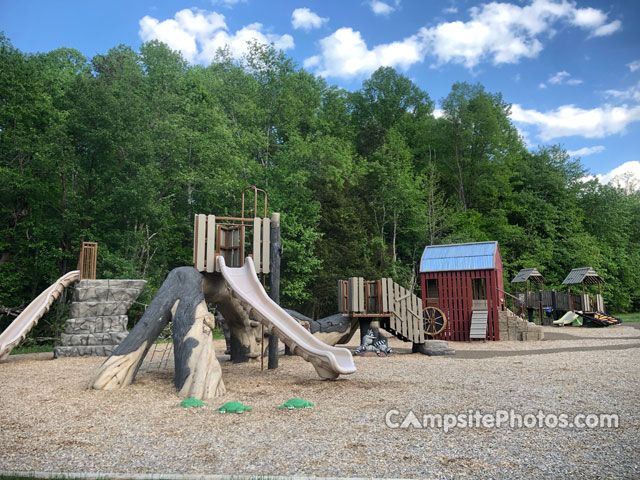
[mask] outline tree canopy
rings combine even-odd
[[[521,267],[537,267],[555,287],[573,267],[593,266],[606,281],[603,293],[610,311],[640,310],[640,192],[585,180],[585,169],[557,144],[528,149],[509,118],[510,106],[499,93],[487,92],[483,86],[457,82],[440,102],[442,115],[434,116],[434,101],[407,77],[388,67],[379,68],[354,92],[344,91],[309,73],[271,46],[254,43],[241,61],[222,50],[210,66],[194,66],[156,40],[143,44],[138,52],[123,44],[89,60],[73,49],[62,48],[47,53],[25,54],[0,36],[0,312],[26,304],[60,275],[75,267],[81,241],[99,241],[98,275],[104,278],[147,278],[149,299],[172,268],[191,263],[194,213],[238,214],[241,188],[253,184],[269,192],[270,210],[281,212],[284,247],[281,302],[315,316],[335,313],[336,280],[350,276],[377,278],[390,275],[409,287],[416,285],[418,261],[425,245],[497,239],[502,252],[507,283]],[[63,314],[59,311],[40,329],[56,332]],[[11,318],[5,315],[0,323],[3,328]]]

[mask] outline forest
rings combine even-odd
[[[177,53],[155,40],[142,45],[138,52],[124,44],[87,60],[76,50],[65,48],[35,54],[20,52],[4,35],[0,38],[0,328],[60,275],[76,268],[81,241],[98,241],[98,278],[144,278],[149,282],[139,303],[148,303],[173,267],[192,264],[193,214],[240,215],[241,189],[252,184],[269,192],[269,211],[281,212],[283,241],[281,304],[315,317],[336,313],[336,281],[353,275],[373,279],[388,276],[415,290],[419,260],[425,245],[498,240],[505,267],[505,286],[522,267],[538,267],[550,288],[558,288],[570,269],[592,265],[604,280],[603,293],[609,312],[640,311],[640,190],[629,181],[624,188],[585,179],[587,171],[558,144],[528,148],[509,118],[510,106],[498,92],[488,92],[481,84],[455,83],[445,98],[437,99],[443,115],[434,116],[434,99],[393,68],[379,68],[354,92],[343,90],[310,73],[271,46],[250,43],[247,55],[239,61],[222,49],[210,66],[190,65]],[[38,325],[36,334],[54,337],[61,331],[69,299],[65,299]],[[131,317],[135,321],[144,307],[138,304]]]

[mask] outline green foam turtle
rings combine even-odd
[[[236,413],[241,414],[245,412],[245,411],[249,412],[253,409],[251,407],[240,402],[228,402],[215,410],[221,413]]]
[[[311,402],[303,399],[295,398],[289,400],[283,404],[279,406],[280,409],[285,408],[290,410],[294,409],[309,408],[313,407],[315,405]]]
[[[205,404],[204,402],[198,399],[192,398],[186,398],[188,399],[183,400],[179,405],[185,408],[195,407],[198,408],[202,408]]]

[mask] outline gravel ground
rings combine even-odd
[[[407,354],[408,345],[394,339],[389,343],[400,353],[388,358],[355,358],[357,373],[334,381],[320,381],[311,365],[296,357],[281,357],[279,370],[260,372],[260,364],[221,364],[228,393],[201,409],[182,409],[172,383],[172,370],[139,375],[135,384],[115,393],[86,389],[95,370],[105,359],[73,358],[50,360],[47,354],[15,356],[0,366],[0,471],[12,471],[280,475],[419,478],[640,478],[640,343],[637,330],[625,326],[602,329],[571,328],[553,329],[574,338],[540,342],[450,343],[461,352],[518,351],[522,355],[472,359]],[[517,413],[589,414],[612,413],[619,415],[619,428],[455,428],[447,433],[437,428],[390,428],[385,425],[385,413],[393,409],[400,412],[391,419],[400,422],[412,410],[420,421],[423,414],[460,414],[478,410],[484,413],[513,409]],[[241,401],[254,407],[252,413],[218,415],[215,408],[228,401]],[[295,396],[315,402],[315,408],[292,411],[279,410],[277,406]],[[546,354],[532,354],[538,350],[624,345],[630,348],[614,350],[556,351]],[[217,351],[223,351],[223,342],[217,340]]]

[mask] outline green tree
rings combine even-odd
[[[470,85],[466,83],[457,83],[452,86],[452,92],[441,102],[444,114],[441,133],[446,138],[444,151],[440,152],[439,159],[443,164],[443,176],[456,180],[455,189],[460,207],[464,212],[469,208],[474,208],[484,213],[491,211],[509,193],[513,162],[524,150],[515,128],[509,121],[510,105],[503,101],[501,94],[490,94],[480,85]]]

